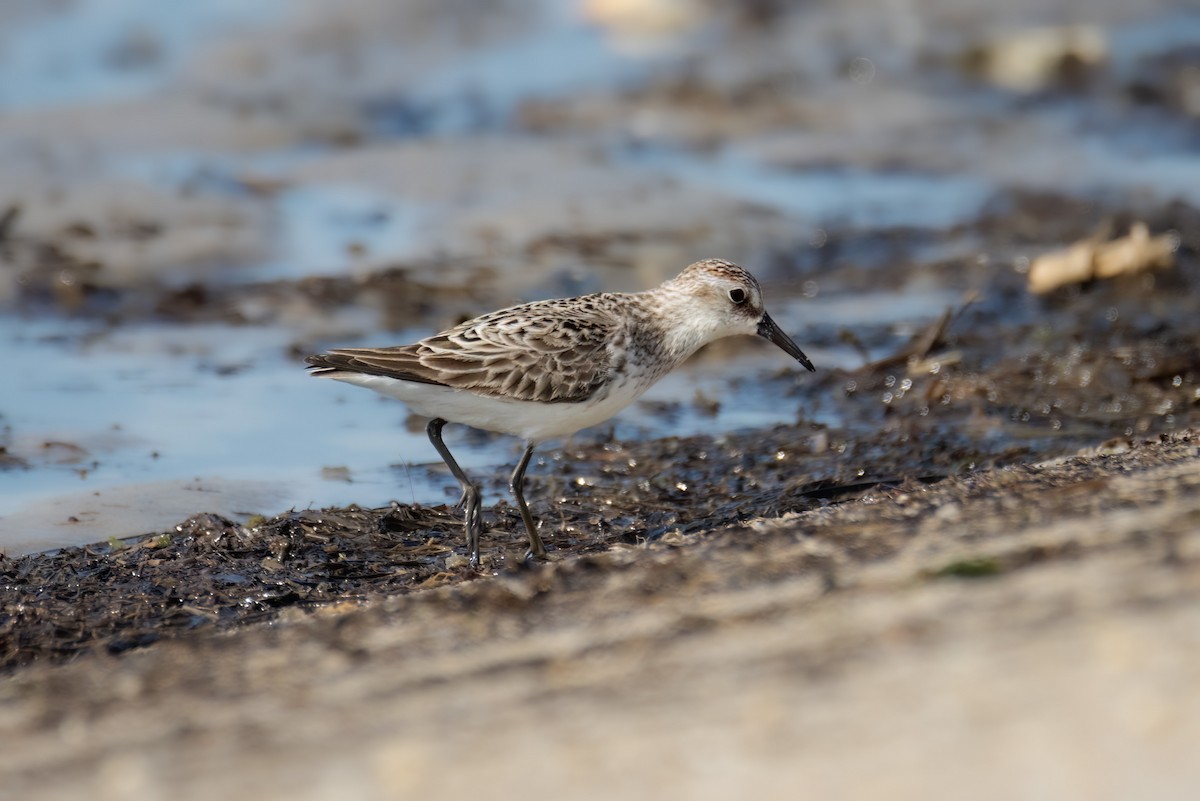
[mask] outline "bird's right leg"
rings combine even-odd
[[[526,527],[530,545],[525,557],[527,561],[533,559],[545,559],[546,555],[545,547],[534,522],[525,499],[523,490],[525,473],[535,447],[532,443],[528,443],[524,452],[512,475],[510,482],[510,489],[516,499],[519,510]]]
[[[482,531],[481,504],[481,495],[478,487],[472,483],[453,457],[442,439],[442,430],[447,420],[435,417],[427,424],[427,433],[430,440],[454,476],[459,481],[463,494],[459,502],[465,506],[465,530],[471,567],[478,567],[480,553],[480,539]]]

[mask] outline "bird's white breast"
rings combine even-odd
[[[435,417],[485,430],[517,436],[534,443],[567,436],[608,419],[642,395],[651,383],[627,376],[615,377],[613,383],[588,400],[574,403],[551,403],[516,400],[475,394],[470,391],[361,373],[340,372],[327,376],[336,380],[370,389],[403,402],[415,413],[431,418]]]

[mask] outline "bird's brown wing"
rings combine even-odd
[[[587,399],[608,379],[619,357],[621,333],[618,319],[597,296],[563,301],[543,301],[485,315],[413,344],[393,347],[337,349],[306,359],[318,374],[340,371],[357,372],[468,390],[484,395],[542,402],[578,402]]]

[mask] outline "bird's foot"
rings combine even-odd
[[[537,552],[529,548],[525,553],[523,560],[523,564],[530,566],[540,563],[547,563],[551,560],[544,549]]]

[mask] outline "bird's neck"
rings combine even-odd
[[[643,313],[640,323],[641,335],[637,337],[640,348],[672,369],[686,360],[701,347],[710,341],[712,333],[699,324],[688,295],[675,289],[668,283],[637,296],[642,302]]]

